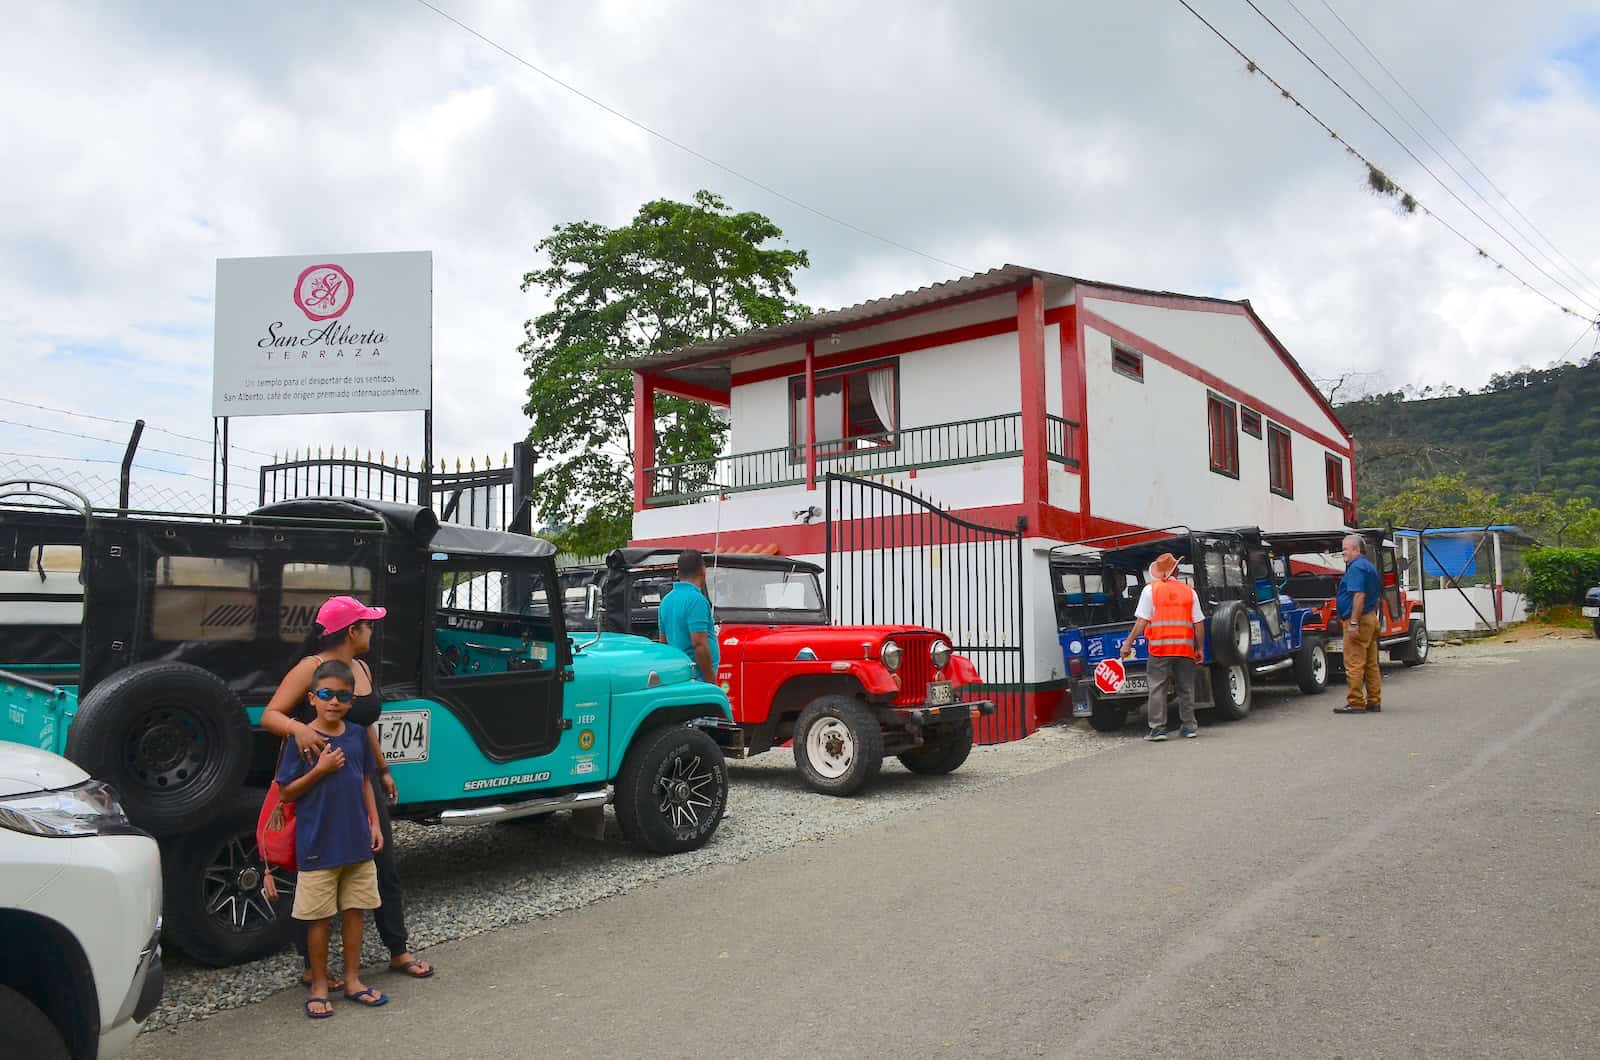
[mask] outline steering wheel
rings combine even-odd
[[[455,645],[451,645],[446,650],[436,653],[436,672],[438,676],[449,677],[456,675],[459,663],[459,651]]]

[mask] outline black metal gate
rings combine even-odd
[[[395,456],[391,464],[381,453],[378,462],[368,458],[316,454],[262,465],[259,474],[259,504],[301,497],[336,496],[405,502],[433,507],[441,520],[489,529],[531,533],[531,516],[528,506],[533,469],[531,449],[526,443],[515,443],[508,464],[493,468],[486,456],[481,468],[473,460],[465,470],[457,460],[454,472],[444,466],[430,475]]]
[[[984,681],[968,697],[995,701],[997,712],[978,721],[975,735],[980,743],[996,743],[1026,737],[1023,565],[1023,523],[1007,529],[961,519],[921,496],[878,482],[835,473],[825,476],[825,583],[830,619],[837,624],[909,623],[947,633],[956,651],[972,660]]]

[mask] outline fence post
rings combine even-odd
[[[125,516],[130,501],[131,468],[145,425],[144,419],[137,419],[134,424],[122,459],[119,482],[119,507]]]
[[[512,479],[511,484],[512,518],[507,528],[510,532],[532,535],[532,496],[531,481],[533,473],[534,455],[532,445],[524,440],[514,443],[512,450]]]

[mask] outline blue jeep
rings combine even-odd
[[[1324,690],[1328,677],[1327,657],[1320,637],[1302,634],[1308,612],[1278,598],[1268,551],[1256,527],[1202,532],[1171,528],[1055,547],[1050,554],[1050,572],[1059,634],[1070,688],[1073,717],[1086,717],[1097,731],[1120,731],[1131,709],[1142,706],[1148,692],[1146,643],[1141,636],[1121,678],[1102,662],[1116,659],[1135,622],[1134,611],[1152,561],[1162,553],[1171,553],[1179,559],[1178,577],[1194,586],[1206,617],[1206,634],[1197,670],[1196,705],[1231,721],[1250,713],[1254,680],[1280,674],[1292,676],[1303,692],[1314,694]],[[1136,536],[1148,539],[1109,549],[1095,546]]]
[[[1595,637],[1600,639],[1600,587],[1595,587],[1587,590],[1582,610],[1582,614],[1591,620]]]
[[[621,634],[568,639],[554,547],[538,538],[439,523],[432,510],[404,504],[344,499],[288,500],[236,518],[94,511],[81,497],[47,483],[0,483],[0,739],[60,752],[117,789],[133,822],[161,841],[165,879],[165,922],[170,941],[201,963],[226,964],[262,957],[282,944],[282,925],[265,899],[254,839],[258,813],[280,744],[258,726],[263,707],[296,656],[318,606],[328,595],[347,594],[389,608],[371,660],[385,697],[377,734],[401,792],[394,817],[443,826],[505,821],[570,809],[597,811],[612,802],[625,839],[647,852],[674,853],[699,848],[715,833],[726,805],[727,781],[720,741],[735,735],[725,694],[694,677],[687,657],[663,644]]]

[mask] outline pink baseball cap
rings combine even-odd
[[[315,619],[325,634],[336,633],[359,621],[376,621],[385,617],[387,612],[385,608],[367,606],[352,596],[336,596],[328,599],[320,608]]]

